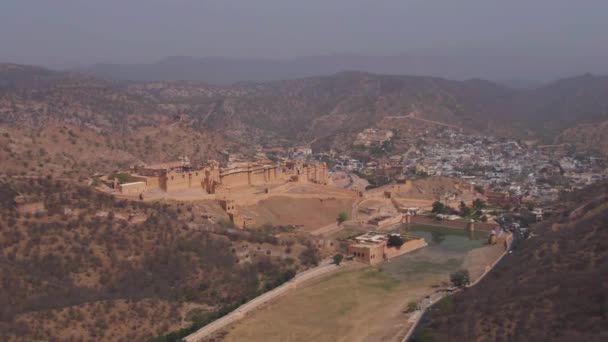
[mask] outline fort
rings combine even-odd
[[[235,200],[242,206],[249,201],[253,200],[250,204],[264,198],[268,198],[269,190],[279,188],[287,184],[307,183],[322,185],[328,185],[328,173],[325,162],[296,160],[275,163],[268,160],[252,162],[230,162],[222,167],[219,162],[212,160],[204,165],[193,165],[187,157],[182,157],[175,161],[164,163],[133,165],[128,172],[106,177],[106,184],[113,189],[114,193],[124,196],[137,196],[141,199],[159,199],[166,195],[190,199],[203,198],[216,200],[237,229],[254,227],[257,223],[255,218],[245,210],[238,209]]]
[[[289,181],[298,182],[306,181],[321,184],[327,184],[328,174],[326,164],[322,162],[312,161],[290,161],[282,163],[264,162],[250,162],[232,163],[222,168],[217,161],[211,161],[203,166],[192,165],[186,156],[177,161],[156,164],[132,166],[129,173],[130,181],[119,185],[118,179],[114,179],[114,190],[123,195],[136,195],[152,191],[159,191],[170,192],[191,189],[200,189],[209,194],[214,194],[225,189],[263,185]]]

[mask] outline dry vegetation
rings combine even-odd
[[[428,77],[394,76],[349,72],[323,77],[260,83],[240,83],[229,86],[216,86],[193,82],[161,82],[147,83],[109,82],[82,75],[56,72],[34,67],[2,64],[0,68],[0,124],[38,129],[57,122],[81,127],[108,136],[116,135],[118,148],[125,149],[119,138],[131,139],[146,128],[156,127],[163,123],[174,123],[177,117],[197,132],[239,143],[234,148],[257,144],[284,146],[314,141],[314,147],[330,147],[349,149],[356,135],[365,128],[386,124],[386,117],[414,114],[421,120],[409,120],[408,128],[426,129],[429,120],[459,126],[471,131],[515,137],[541,138],[547,142],[565,141],[573,143],[581,149],[591,149],[607,154],[605,140],[596,124],[608,122],[605,93],[608,86],[608,77],[586,76],[562,80],[532,91],[518,91],[485,81],[475,80],[461,82]],[[389,128],[399,130],[397,126],[390,124]]]
[[[416,341],[516,341],[529,340],[574,341],[604,341],[608,338],[608,186],[604,184],[571,195],[563,199],[569,204],[561,217],[537,226],[534,231],[535,237],[523,242],[478,285],[440,303],[432,314],[430,324],[418,332]]]
[[[317,263],[317,251],[313,243],[302,236],[292,235],[277,240],[272,231],[243,232],[206,223],[190,205],[133,202],[116,199],[89,189],[46,178],[18,180],[3,179],[0,184],[0,280],[0,340],[17,341],[38,339],[91,341],[96,340],[130,341],[143,340],[206,320],[220,311],[240,303],[281,283],[289,274]]]

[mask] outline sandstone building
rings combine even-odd
[[[204,166],[193,166],[186,156],[177,161],[155,164],[133,166],[130,171],[131,182],[120,184],[115,181],[115,188],[119,193],[127,195],[135,195],[150,191],[160,191],[169,192],[190,189],[201,189],[210,194],[215,194],[219,189],[262,185],[290,181],[304,181],[322,184],[327,184],[328,176],[326,163],[314,161],[307,162],[297,161],[291,161],[283,163],[261,162],[251,162],[231,163],[225,167],[221,167],[217,161],[212,161]]]
[[[391,234],[372,232],[367,233],[350,240],[347,248],[348,256],[353,258],[354,260],[373,265],[389,259],[423,247],[427,245],[423,238],[406,235],[399,235],[404,242],[403,246],[397,247],[388,246],[388,240]]]

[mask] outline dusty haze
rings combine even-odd
[[[43,65],[58,68],[80,67],[97,63],[142,64],[158,62],[168,56],[255,58],[282,60],[305,56],[339,55],[334,58],[381,56],[416,58],[423,61],[429,56],[437,60],[420,68],[386,68],[378,71],[401,73],[433,73],[452,78],[477,77],[495,79],[551,79],[585,72],[604,73],[608,72],[608,19],[608,2],[599,0],[525,0],[503,1],[481,0],[442,1],[414,0],[318,0],[296,1],[274,0],[115,0],[93,1],[71,0],[2,0],[0,11],[0,61]],[[371,70],[383,63],[370,58]],[[336,69],[352,67],[353,63],[345,63]],[[447,64],[459,67],[441,69]]]

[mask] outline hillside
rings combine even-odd
[[[516,90],[481,80],[455,81],[429,77],[377,75],[358,72],[346,72],[330,76],[261,83],[240,83],[230,86],[212,86],[189,82],[164,82],[149,84],[131,84],[128,91],[166,105],[179,103],[180,108],[189,113],[204,127],[221,130],[228,128],[247,132],[256,138],[263,134],[275,139],[311,143],[317,148],[348,148],[355,135],[363,129],[377,125],[386,117],[408,116],[455,125],[469,131],[521,138],[537,138],[546,143],[569,142],[582,149],[594,149],[598,152],[608,154],[605,144],[601,136],[591,141],[579,137],[594,133],[586,126],[608,121],[608,104],[604,95],[608,87],[608,77],[586,76],[564,80],[532,90]],[[575,129],[583,134],[571,134],[568,129]],[[593,144],[599,138],[601,145]]]
[[[474,341],[544,340],[559,341],[606,341],[608,335],[608,183],[571,194],[559,204],[565,209],[560,217],[535,226],[532,238],[523,242],[494,269],[485,279],[475,286],[438,303],[433,311],[431,323],[415,341],[449,341],[453,340]]]
[[[214,313],[234,306],[284,281],[287,273],[311,267],[315,261],[316,250],[306,237],[283,233],[280,240],[271,233],[245,232],[210,223],[201,217],[202,208],[195,204],[150,204],[120,200],[93,190],[45,178],[0,180],[0,341],[46,340],[59,341],[128,341],[143,340],[189,326],[191,322],[202,321]]]
[[[407,123],[415,128],[418,122],[438,122],[460,127],[466,131],[529,139],[539,138],[545,143],[568,142],[583,150],[592,149],[607,155],[605,137],[589,126],[608,121],[608,103],[603,95],[608,87],[608,77],[586,76],[564,80],[533,90],[516,90],[481,80],[455,81],[430,77],[380,75],[357,72],[347,72],[327,76],[261,83],[247,82],[221,86],[187,81],[163,81],[146,83],[106,81],[72,73],[60,73],[34,67],[4,65],[0,70],[0,125],[21,128],[36,132],[58,125],[73,125],[109,141],[105,145],[128,152],[130,160],[174,158],[176,154],[198,151],[198,158],[204,159],[225,150],[237,151],[255,145],[273,147],[311,144],[316,149],[336,148],[347,150],[360,130],[378,125],[386,117],[414,117]],[[152,135],[158,126],[180,131],[175,135],[192,136],[195,141],[186,143],[182,152],[175,141],[164,141],[166,134]],[[157,153],[151,153],[145,149],[133,150],[131,146],[158,144]]]
[[[532,91],[525,97],[528,102],[529,112],[536,114],[533,118],[538,122],[543,122],[546,127],[561,130],[579,124],[587,124],[604,120],[608,120],[608,100],[605,95],[608,88],[608,76],[596,76],[587,74],[581,76],[563,79]]]
[[[191,119],[180,114],[179,109],[168,109],[135,93],[127,91],[126,84],[108,82],[76,74],[55,72],[36,67],[2,64],[0,70],[0,155],[3,161],[0,171],[12,174],[53,175],[57,176],[88,175],[95,172],[106,172],[141,161],[150,162],[175,159],[181,155],[189,155],[195,162],[218,157],[219,151],[232,149],[241,150],[240,140],[225,141],[223,134],[195,127]]]

